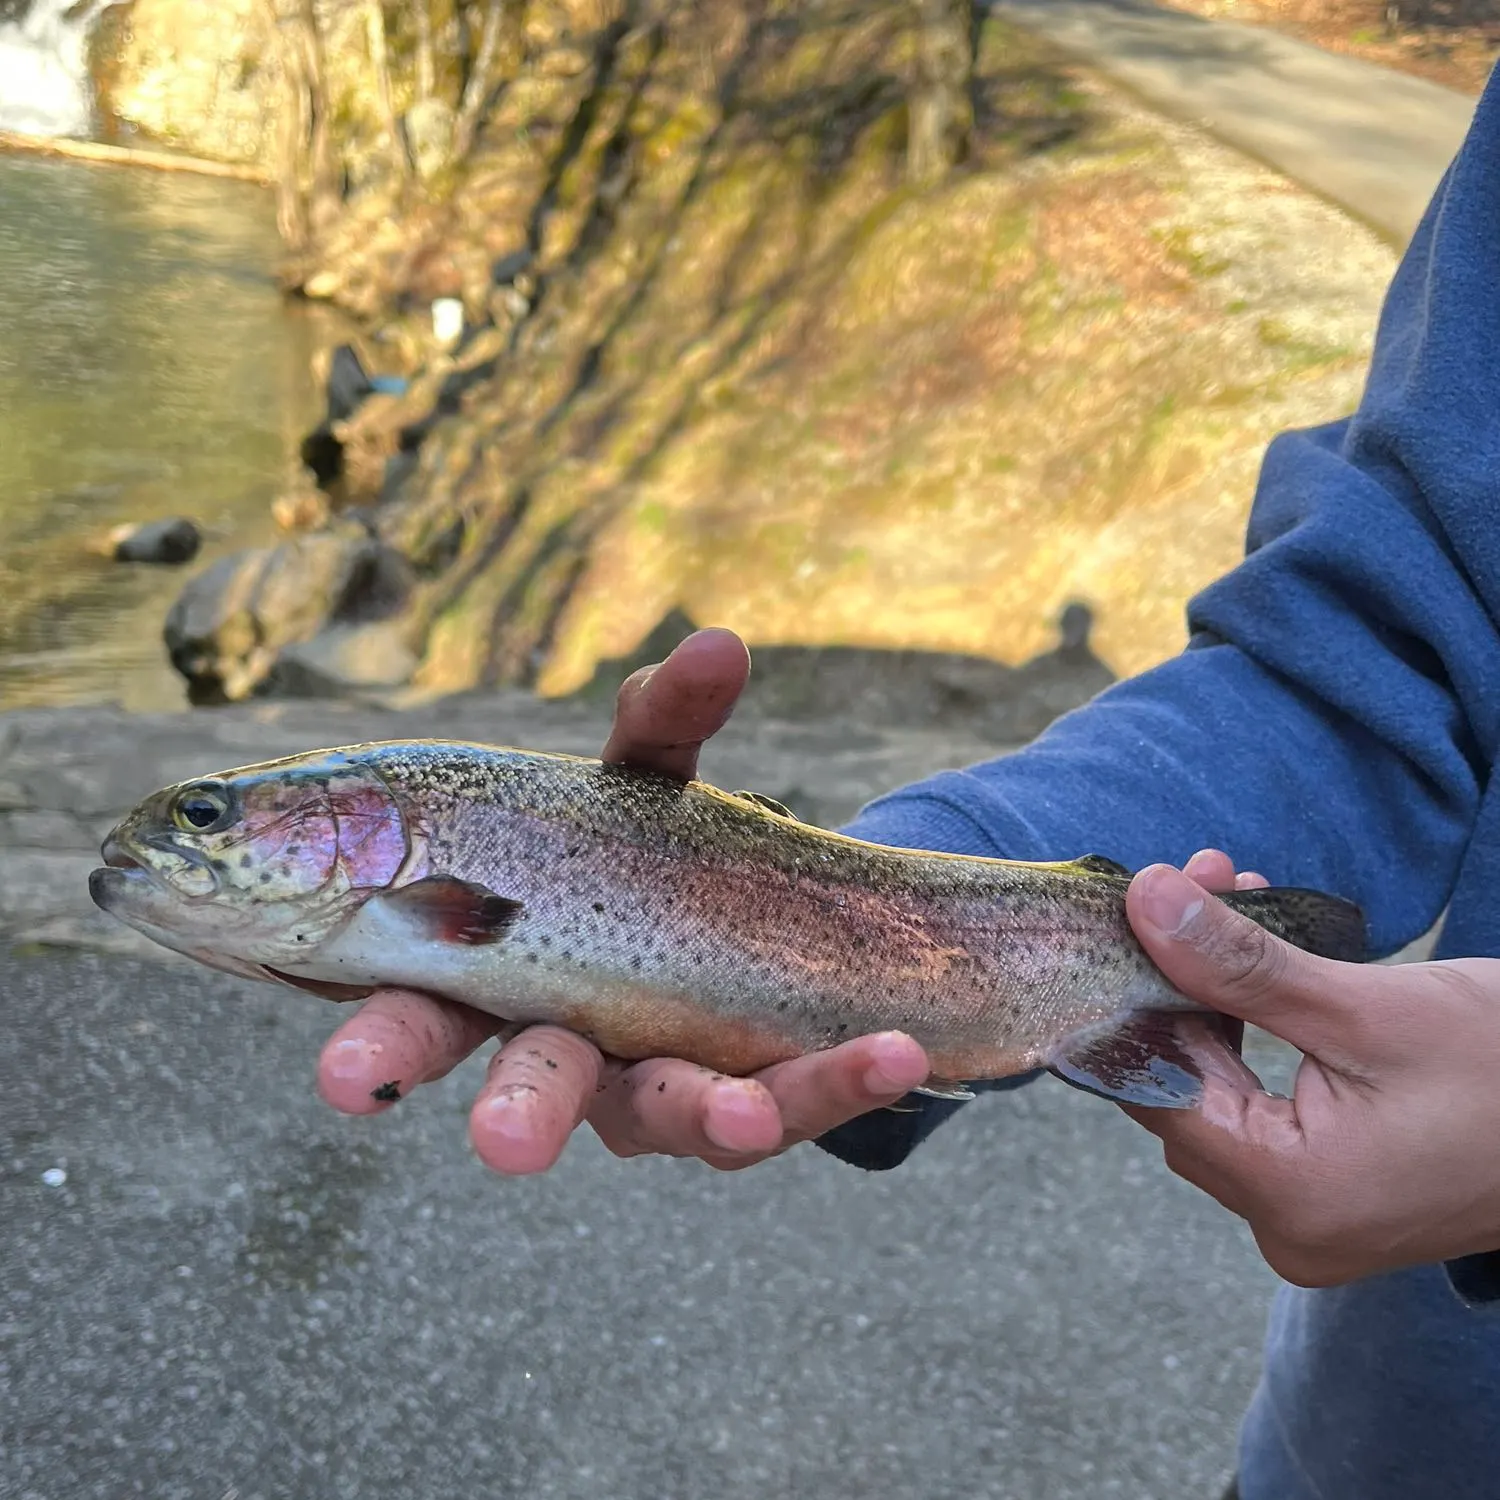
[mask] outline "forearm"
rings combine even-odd
[[[1307,885],[1349,895],[1367,907],[1373,956],[1395,950],[1430,927],[1447,897],[1478,791],[1461,758],[1449,760],[1445,794],[1405,751],[1228,645],[1195,648],[1142,677],[1120,684],[1019,752],[963,771],[944,773],[872,802],[844,831],[877,842],[1021,859],[1054,859],[1101,852],[1134,868],[1159,860],[1181,865],[1199,847],[1223,847],[1241,868],[1256,868],[1277,883]],[[896,1112],[884,1111],[852,1121],[818,1142],[841,1160],[872,1170],[893,1168],[961,1105],[914,1095]],[[1030,1074],[995,1086],[1013,1087],[1039,1076]]]
[[[1500,309],[1495,224],[1500,218],[1500,81],[1490,81],[1467,139],[1412,241],[1387,297],[1361,408],[1348,421],[1281,437],[1268,450],[1252,508],[1245,561],[1190,604],[1191,649],[1068,716],[1022,752],[897,791],[866,808],[848,831],[873,840],[1023,858],[1065,858],[1096,851],[1134,867],[1157,860],[1176,862],[1211,844],[1278,883],[1301,883],[1351,896],[1367,910],[1372,956],[1389,953],[1429,928],[1447,901],[1500,740],[1500,550],[1493,492],[1500,467],[1500,348],[1492,334]],[[921,1123],[903,1126],[903,1140],[919,1138]]]
[[[1429,929],[1448,899],[1494,747],[1476,723],[1494,683],[1469,665],[1475,648],[1500,644],[1443,538],[1414,505],[1339,457],[1335,429],[1288,438],[1267,461],[1257,510],[1276,514],[1290,489],[1330,495],[1330,504],[1296,512],[1280,536],[1267,538],[1239,569],[1192,602],[1195,645],[1150,672],[1116,685],[1014,754],[902,788],[870,804],[845,830],[871,841],[1023,859],[1058,859],[1099,852],[1134,868],[1160,860],[1181,865],[1198,848],[1215,846],[1276,882],[1342,893],[1365,907],[1372,958],[1391,953]],[[919,1097],[905,1116],[880,1115],[854,1122],[822,1144],[853,1165],[894,1166],[956,1107]]]

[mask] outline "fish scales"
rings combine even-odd
[[[1130,995],[1173,1003],[1165,982],[1138,947],[1123,914],[1124,878],[1097,875],[1080,891],[1078,878],[1002,864],[880,849],[765,813],[755,804],[707,788],[591,763],[514,753],[453,758],[404,748],[374,760],[387,781],[430,810],[426,820],[435,863],[467,880],[496,884],[523,900],[536,922],[531,936],[518,932],[519,956],[636,985],[648,965],[655,987],[681,1002],[744,1018],[765,1034],[767,1054],[750,1067],[873,1030],[905,1029],[928,1049],[936,1070],[1020,1071],[1037,1064],[1037,1038],[1050,1036],[1064,1010],[1075,1026],[1113,1015]],[[582,1026],[621,1055],[650,1055],[658,1036],[638,1039],[604,1016]],[[517,852],[525,863],[567,872],[562,883],[514,872]],[[1080,1009],[1075,996],[1091,988],[1098,998]]]
[[[932,1089],[1049,1066],[1080,1087],[1138,1101],[1179,1105],[1197,1095],[1205,1036],[1201,1008],[1172,988],[1135,939],[1124,910],[1129,873],[1100,857],[1044,865],[873,845],[803,823],[746,795],[579,757],[441,741],[349,746],[198,778],[149,796],[110,836],[90,888],[102,908],[201,962],[347,999],[393,983],[421,988],[515,1021],[561,1023],[623,1059],[669,1054],[738,1074],[879,1030],[905,1030],[928,1050]],[[1364,932],[1357,908],[1316,892],[1274,890],[1225,897],[1278,935],[1320,951],[1348,952]]]

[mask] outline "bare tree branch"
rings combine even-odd
[[[307,100],[311,110],[311,180],[309,196],[309,218],[314,232],[323,229],[336,213],[342,196],[337,150],[332,132],[322,32],[314,0],[300,0],[297,7],[298,41],[302,55]]]
[[[310,112],[301,49],[285,30],[277,0],[262,0],[262,9],[281,56],[285,96],[276,121],[276,164],[274,170],[278,231],[284,244],[295,253],[304,250],[309,240],[307,208],[301,185],[302,158]]]
[[[483,112],[493,87],[504,11],[504,0],[486,0],[484,23],[480,43],[473,67],[465,84],[453,133],[453,160],[458,163],[465,159],[473,147]]]
[[[435,67],[431,0],[415,0],[414,6],[417,38],[416,57],[416,95],[419,100],[427,100],[433,96],[435,89]]]
[[[366,0],[365,8],[370,59],[376,77],[377,93],[383,123],[403,175],[410,178],[414,172],[414,166],[404,132],[397,117],[393,101],[383,0]],[[425,11],[425,5],[418,4],[419,11]]]
[[[967,155],[973,112],[970,90],[973,66],[973,12],[971,0],[910,0],[915,32],[915,67],[908,99],[908,174],[917,183],[936,182]]]

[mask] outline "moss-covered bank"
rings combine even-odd
[[[1020,661],[1045,648],[1060,604],[1083,597],[1097,610],[1096,649],[1115,671],[1138,669],[1180,645],[1182,600],[1236,557],[1260,451],[1280,427],[1334,417],[1355,399],[1391,254],[1357,225],[1189,131],[1149,118],[1036,43],[991,20],[980,34],[972,155],[938,187],[913,189],[902,168],[909,33],[903,7],[874,0],[795,4],[642,4],[530,8],[469,159],[417,186],[371,178],[291,274],[306,293],[335,300],[367,321],[371,358],[420,372],[407,398],[372,398],[350,424],[340,497],[415,565],[400,620],[424,689],[515,681],[562,693],[586,680],[598,659],[622,656],[670,607],[738,628],[752,641],[933,647]],[[429,417],[452,361],[432,347],[427,306],[442,294],[464,298],[472,337],[459,358],[475,370],[447,414]]]

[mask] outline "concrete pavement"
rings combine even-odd
[[[335,1117],[311,1090],[312,1060],[335,1015],[320,1003],[195,970],[85,952],[16,959],[0,954],[8,1046],[0,1050],[0,1495],[7,1500],[347,1500],[526,1496],[526,1500],[875,1499],[953,1493],[1007,1500],[1215,1500],[1226,1475],[1235,1424],[1254,1379],[1269,1275],[1238,1225],[1162,1168],[1154,1142],[1111,1107],[1048,1079],[1016,1095],[979,1099],[898,1172],[863,1175],[807,1147],[741,1175],[663,1159],[619,1163],[581,1134],[556,1172],[535,1181],[498,1181],[470,1157],[463,1130],[476,1064],[372,1120]]]
[[[1332,201],[1399,244],[1407,242],[1471,120],[1475,101],[1439,85],[1348,56],[1330,53],[1266,28],[1208,19],[1138,0],[991,0],[992,11],[1074,53],[1138,95],[1150,107],[1200,127]]]
[[[337,1013],[309,997],[221,977],[161,953],[97,917],[83,887],[100,832],[126,804],[165,781],[306,746],[425,731],[589,753],[602,741],[605,712],[492,693],[408,715],[314,703],[147,717],[102,708],[0,715],[0,1266],[0,1500],[316,1500],[519,1496],[526,1500],[901,1499],[949,1490],[994,1500],[1216,1500],[1256,1365],[1270,1277],[1241,1226],[1164,1169],[1155,1143],[1111,1107],[1048,1079],[1016,1095],[979,1099],[895,1174],[864,1175],[806,1147],[769,1166],[728,1177],[679,1161],[618,1162],[583,1132],[555,1172],[535,1182],[495,1180],[471,1158],[464,1129],[478,1063],[367,1121],[338,1118],[314,1095],[313,1060]],[[705,775],[779,796],[811,818],[835,823],[875,791],[996,749],[944,733],[782,724],[747,717],[710,749]]]

